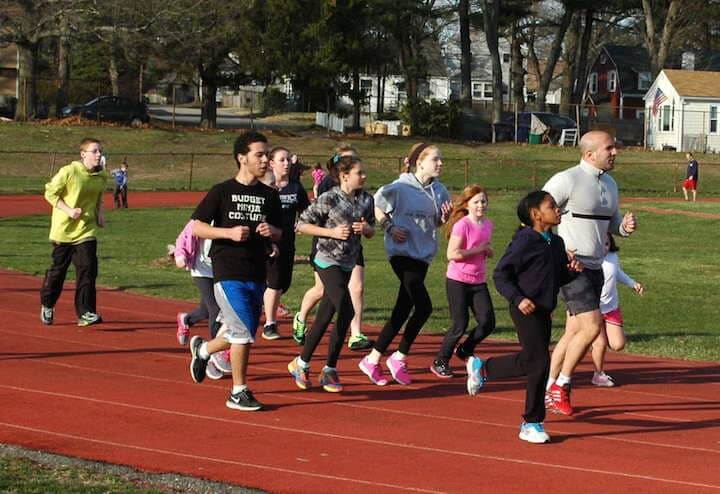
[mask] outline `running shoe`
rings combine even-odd
[[[552,413],[567,415],[569,416],[573,414],[573,410],[570,401],[570,393],[571,391],[569,383],[563,386],[559,386],[554,382],[546,393],[546,406]]]
[[[550,442],[550,436],[546,432],[541,422],[532,423],[522,422],[520,429],[519,438],[525,441],[536,444],[541,444]]]
[[[210,357],[210,361],[214,364],[214,366],[224,374],[232,374],[232,369],[230,359],[230,350],[225,350],[225,351],[213,353]]]
[[[367,350],[372,348],[374,344],[374,341],[368,339],[364,334],[361,333],[356,336],[351,336],[348,341],[348,348],[353,351],[362,351]]]
[[[207,363],[206,369],[205,373],[207,377],[213,380],[219,380],[224,377],[224,373],[216,366],[211,358]]]
[[[208,359],[204,359],[200,357],[199,352],[200,348],[204,341],[199,335],[196,335],[191,338],[190,343],[191,360],[190,365],[190,372],[192,380],[197,383],[201,383],[206,376],[206,368],[208,363]]]
[[[407,364],[405,360],[396,358],[395,359],[394,354],[387,358],[385,363],[389,370],[394,380],[398,383],[402,385],[407,385],[411,384],[412,380],[407,368]]]
[[[373,383],[380,386],[384,386],[388,384],[388,379],[384,375],[383,371],[379,363],[374,363],[369,360],[367,356],[360,361],[358,365],[361,371],[367,376],[368,376]]]
[[[189,327],[186,322],[186,318],[188,314],[184,312],[180,312],[176,314],[177,330],[176,335],[179,345],[186,345],[189,337]]]
[[[226,403],[227,408],[243,411],[254,411],[261,410],[263,406],[254,396],[249,388],[247,388],[237,393],[231,393]]]
[[[284,304],[280,303],[278,306],[277,312],[278,316],[283,317],[288,317],[291,313],[291,312]]]
[[[600,387],[615,387],[615,382],[613,378],[604,372],[594,372],[591,382],[594,385]]]
[[[473,355],[468,359],[466,364],[467,378],[467,383],[466,383],[468,394],[472,396],[476,395],[483,386],[485,381],[484,370],[484,361],[481,359]]]
[[[52,325],[54,318],[54,307],[49,307],[42,305],[41,307],[40,316],[41,322],[46,325]]]
[[[309,389],[311,385],[309,374],[309,368],[303,368],[297,363],[297,358],[293,358],[293,360],[287,366],[288,370],[293,377],[296,385],[299,389],[305,390]]]
[[[88,311],[81,315],[78,320],[77,325],[82,327],[97,324],[102,322],[101,316],[95,313]]]
[[[337,393],[342,391],[343,387],[339,379],[336,369],[325,366],[322,370],[319,379],[319,383],[325,391],[330,392]]]
[[[299,318],[299,313],[296,313],[293,319],[293,338],[298,345],[303,345],[305,340],[305,335],[307,328],[306,323]]]
[[[457,347],[455,351],[455,355],[460,359],[466,362],[473,354],[471,353],[466,353],[463,349],[462,345],[461,345]]]
[[[439,378],[444,379],[448,379],[454,377],[454,373],[448,361],[443,360],[439,359],[435,359],[431,365],[430,370],[433,374]]]
[[[262,333],[262,338],[269,340],[275,340],[281,337],[277,329],[277,325],[274,323],[264,325]]]

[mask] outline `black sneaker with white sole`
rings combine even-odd
[[[200,383],[206,378],[206,370],[208,362],[208,359],[202,359],[199,354],[200,347],[204,341],[202,337],[196,335],[192,337],[190,344],[191,357],[190,368],[190,372],[193,382]]]
[[[231,393],[225,405],[229,408],[244,411],[259,411],[263,406],[260,402],[256,400],[252,392],[249,388],[247,388],[237,393]]]
[[[41,322],[46,325],[52,325],[54,318],[54,307],[49,307],[42,305],[41,307],[40,316]]]
[[[281,337],[277,329],[277,325],[274,323],[264,325],[262,333],[262,338],[269,340],[275,340]]]

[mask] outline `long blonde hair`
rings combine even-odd
[[[472,184],[465,187],[461,193],[456,199],[452,213],[446,225],[446,237],[449,239],[452,233],[454,225],[468,214],[468,202],[478,194],[483,193],[487,196],[487,193],[483,187],[478,184]]]

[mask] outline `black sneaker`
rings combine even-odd
[[[49,307],[42,305],[40,315],[41,322],[46,325],[52,325],[54,317],[54,307]]]
[[[252,392],[249,388],[245,388],[245,389],[235,394],[231,393],[226,403],[226,407],[233,409],[244,411],[256,411],[262,409],[263,405],[258,401],[255,398]]]
[[[82,327],[100,323],[102,322],[102,318],[98,314],[88,311],[81,315],[78,320],[77,325]]]
[[[203,338],[195,334],[192,338],[190,342],[191,359],[190,366],[190,372],[193,382],[200,383],[205,379],[208,360],[200,358],[199,351],[200,347],[204,342]]]
[[[446,379],[454,377],[452,369],[447,361],[435,359],[430,367],[431,372],[440,378]]]
[[[462,345],[461,345],[459,346],[458,346],[455,352],[456,356],[460,359],[464,361],[467,361],[473,354],[472,352],[468,353],[466,353],[463,349]]]
[[[277,327],[275,323],[271,323],[273,324],[268,324],[263,327],[262,336],[264,339],[271,340],[275,340],[281,337],[278,331],[277,332]]]
[[[357,336],[351,336],[348,341],[348,346],[350,350],[355,351],[362,351],[367,350],[373,348],[374,344],[374,340],[369,340],[364,334],[360,334]]]

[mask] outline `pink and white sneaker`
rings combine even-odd
[[[614,387],[615,383],[612,377],[608,375],[604,372],[594,372],[591,382],[594,385],[600,387]]]
[[[178,343],[181,345],[186,345],[189,337],[190,329],[185,320],[188,314],[184,312],[180,312],[176,314],[177,327],[177,331],[176,335]]]
[[[392,376],[395,381],[402,385],[407,385],[411,384],[412,380],[407,369],[406,361],[398,358],[394,358],[394,354],[386,359],[386,365],[390,371]]]
[[[225,350],[225,351],[213,353],[210,358],[210,360],[218,370],[225,374],[232,374],[232,369],[230,359],[230,354],[229,350]]]
[[[388,379],[384,375],[383,371],[379,363],[377,365],[369,360],[367,356],[360,361],[358,365],[360,369],[364,374],[368,376],[373,383],[380,386],[384,386],[388,384]]]

